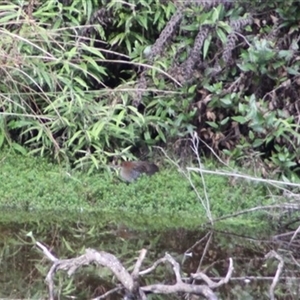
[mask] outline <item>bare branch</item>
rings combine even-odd
[[[59,260],[59,259],[51,257],[49,250],[44,246],[37,242],[37,244],[43,251],[48,258],[54,262],[46,277],[46,282],[48,286],[50,300],[54,300],[54,275],[59,270],[67,271],[67,275],[71,276],[79,267],[94,264],[109,268],[119,281],[122,284],[93,300],[100,300],[115,292],[123,290],[129,297],[133,296],[135,299],[142,300],[146,300],[147,298],[145,292],[149,292],[161,294],[179,293],[183,293],[201,295],[210,300],[216,300],[218,299],[210,287],[204,285],[188,284],[183,282],[181,275],[180,265],[170,254],[166,253],[164,257],[155,262],[152,267],[140,272],[139,270],[147,252],[145,249],[142,249],[131,276],[128,272],[117,258],[112,254],[102,251],[99,252],[93,249],[88,248],[83,255],[76,258]],[[170,285],[157,284],[140,287],[138,283],[138,276],[147,274],[156,268],[156,267],[163,262],[168,262],[172,265],[176,280],[176,284]],[[220,282],[227,283],[231,274],[228,273],[225,279],[219,281],[219,283],[214,286],[218,286],[222,283]],[[204,279],[209,282],[207,275]],[[232,260],[230,265],[232,268]]]
[[[195,274],[191,274],[191,277],[194,279],[202,279],[210,288],[214,289],[226,283],[228,283],[231,277],[232,273],[234,269],[233,266],[233,262],[232,258],[229,258],[229,265],[227,274],[225,278],[223,278],[218,282],[217,283],[213,281],[205,274],[201,272],[199,272]]]
[[[143,276],[144,275],[151,273],[158,265],[165,262],[167,260],[164,258],[160,258],[162,259],[157,260],[151,267],[143,271],[139,272],[139,275]]]
[[[107,299],[105,298],[112,294],[117,292],[123,289],[123,288],[119,286],[120,287],[117,287],[113,289],[112,289],[104,294],[98,297],[92,299],[92,300],[96,300]]]
[[[50,251],[43,245],[39,242],[36,242],[36,245],[41,249],[42,249],[43,252],[46,257],[53,262],[56,262],[58,259],[50,253]]]
[[[275,300],[274,290],[276,286],[277,285],[280,278],[280,273],[281,275],[284,265],[284,261],[282,257],[273,250],[266,254],[265,257],[267,259],[272,258],[276,258],[279,262],[276,273],[275,275],[272,283],[269,290],[270,298],[271,300]]]
[[[300,225],[294,233],[289,243],[289,247],[293,241],[296,237],[300,230]]]
[[[158,284],[150,285],[141,288],[144,292],[148,292],[164,294],[168,294],[182,292],[191,294],[202,295],[207,299],[211,300],[215,300],[219,299],[217,297],[211,289],[205,285],[193,285],[187,284],[182,282],[174,285],[170,285]]]
[[[139,273],[142,263],[145,258],[147,251],[146,249],[142,249],[140,252],[139,258],[138,259],[136,263],[133,271],[132,274],[131,274],[135,281],[138,277]]]
[[[49,292],[49,296],[50,300],[54,299],[54,277],[55,273],[59,270],[66,270],[70,277],[79,267],[95,263],[102,266],[108,267],[114,274],[117,278],[128,291],[133,292],[135,286],[133,279],[117,258],[113,255],[109,253],[102,251],[99,252],[93,249],[87,248],[85,254],[78,257],[77,258],[60,260],[55,261],[51,268],[46,277],[46,282],[48,286]]]

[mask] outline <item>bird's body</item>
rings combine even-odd
[[[124,181],[128,182],[132,182],[137,179],[140,175],[145,174],[150,176],[159,171],[159,168],[153,163],[148,162],[144,161],[134,161],[128,162],[130,161],[125,161],[121,163],[120,174],[120,175]]]

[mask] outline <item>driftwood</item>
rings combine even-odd
[[[131,274],[127,271],[120,261],[113,255],[109,253],[89,248],[85,250],[85,254],[75,258],[61,260],[53,256],[45,246],[38,242],[35,244],[42,249],[46,257],[54,263],[46,276],[46,282],[48,286],[50,300],[54,300],[54,277],[56,272],[60,270],[66,271],[69,276],[73,275],[76,270],[82,266],[94,264],[100,267],[105,267],[109,268],[119,281],[120,285],[108,292],[94,299],[95,300],[105,299],[110,294],[121,291],[129,298],[141,300],[147,299],[147,293],[165,294],[178,293],[184,293],[204,296],[206,299],[213,300],[219,299],[213,291],[213,289],[226,283],[230,280],[233,270],[233,261],[229,257],[229,267],[226,277],[216,282],[212,281],[208,276],[201,272],[195,274],[191,274],[191,279],[200,279],[206,284],[192,284],[184,282],[181,276],[180,265],[170,254],[166,253],[165,256],[156,261],[150,268],[140,271],[142,263],[148,250],[142,249],[133,271]],[[142,286],[139,285],[139,277],[151,273],[156,267],[163,263],[168,263],[172,266],[176,280],[174,285],[157,284]]]

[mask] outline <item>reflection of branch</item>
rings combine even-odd
[[[273,250],[266,254],[265,257],[267,259],[272,258],[276,258],[279,262],[276,273],[273,279],[273,281],[271,285],[269,290],[270,298],[271,300],[275,300],[274,291],[275,288],[280,278],[280,275],[282,272],[284,264],[283,258]]]
[[[159,294],[182,293],[201,295],[210,300],[216,300],[218,299],[212,290],[211,287],[216,287],[228,282],[233,270],[232,264],[232,260],[230,259],[229,269],[226,278],[220,280],[217,284],[213,282],[205,275],[201,273],[193,274],[194,279],[202,278],[207,283],[211,284],[211,286],[204,285],[188,284],[183,281],[179,264],[170,254],[166,253],[164,257],[156,261],[153,266],[143,271],[139,271],[147,252],[145,249],[142,249],[131,276],[129,273],[115,256],[109,253],[102,251],[98,251],[89,248],[85,250],[85,254],[75,258],[61,260],[54,257],[45,246],[38,242],[35,242],[37,246],[42,249],[47,258],[53,262],[53,264],[46,277],[46,282],[48,286],[50,300],[54,300],[54,276],[57,271],[62,270],[66,271],[70,277],[79,267],[94,264],[109,268],[119,281],[122,284],[107,293],[96,298],[93,300],[98,300],[103,299],[107,296],[117,291],[124,290],[126,294],[140,300],[146,300],[147,298],[145,292],[150,292]],[[159,264],[167,262],[172,265],[176,280],[176,284],[172,285],[156,284],[140,287],[138,283],[139,276],[147,274],[154,270]]]

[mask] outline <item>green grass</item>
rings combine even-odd
[[[52,217],[61,214],[65,217],[72,214],[91,216],[93,214],[102,214],[102,216],[110,216],[114,214],[114,218],[126,218],[136,222],[140,219],[158,226],[172,226],[176,223],[180,226],[189,226],[188,224],[201,224],[207,222],[206,213],[190,184],[176,169],[165,169],[151,177],[143,177],[134,183],[128,185],[118,179],[117,174],[101,172],[88,175],[82,172],[75,172],[67,173],[61,166],[53,164],[42,158],[27,157],[3,151],[0,155],[0,166],[1,170],[0,177],[0,204],[2,211],[6,210],[8,219],[25,212],[29,213],[28,217],[42,211],[42,217],[48,212]],[[228,178],[214,175],[205,175],[204,179],[211,208],[212,214],[215,218],[259,205],[266,204],[268,200],[264,187],[243,181],[233,186],[229,184]],[[192,174],[193,181],[200,195],[204,198],[204,190],[201,178],[196,174]],[[253,219],[253,214],[242,217]]]

